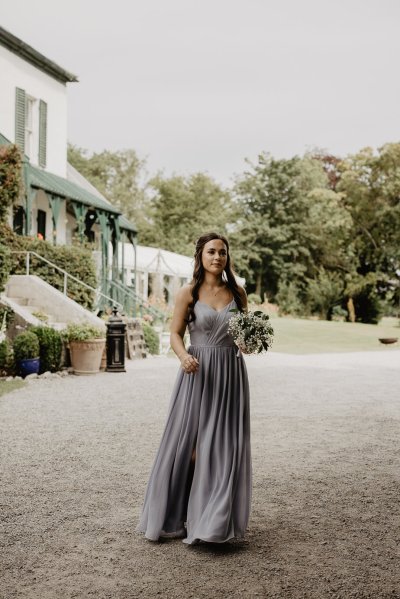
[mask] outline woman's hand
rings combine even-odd
[[[194,373],[198,371],[199,366],[199,362],[195,357],[188,353],[186,353],[181,356],[180,355],[181,366],[185,373]]]
[[[242,353],[244,354],[248,354],[250,353],[247,349],[245,345],[237,344],[237,346]]]

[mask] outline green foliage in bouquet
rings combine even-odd
[[[260,353],[268,350],[272,344],[274,333],[273,328],[269,320],[269,316],[263,312],[259,310],[252,312],[241,312],[236,309],[232,309],[234,316],[229,320],[228,329],[238,347],[247,353]]]

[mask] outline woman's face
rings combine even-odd
[[[202,253],[202,264],[205,270],[209,272],[217,275],[222,273],[226,267],[228,255],[227,248],[223,241],[218,239],[216,239],[208,242],[204,245]]]

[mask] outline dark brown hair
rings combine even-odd
[[[189,305],[188,323],[195,320],[194,307],[199,298],[199,290],[205,278],[205,273],[202,261],[202,254],[205,244],[215,239],[220,240],[225,244],[227,251],[227,262],[224,270],[225,278],[225,283],[232,293],[239,310],[243,312],[243,304],[238,285],[236,281],[229,252],[229,245],[228,241],[224,236],[214,232],[210,232],[202,235],[196,242],[194,258],[195,258],[193,277],[191,283],[192,302]]]

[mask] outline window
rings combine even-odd
[[[47,104],[42,100],[39,101],[26,93],[24,89],[16,88],[15,121],[15,142],[33,163],[45,168],[46,164],[47,148]]]
[[[37,229],[38,237],[41,236],[41,238],[45,239],[46,237],[46,212],[40,209],[38,209],[37,218]]]
[[[26,96],[25,109],[25,153],[31,160],[34,156],[34,146],[37,139],[34,129],[34,115],[36,100],[30,96]]]

